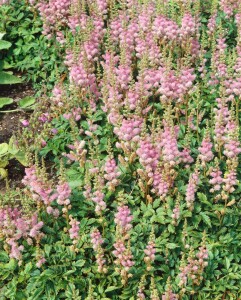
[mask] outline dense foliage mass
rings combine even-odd
[[[45,90],[30,120],[24,120],[15,146],[25,152],[28,165],[23,182],[25,189],[7,190],[0,203],[0,262],[0,299],[81,299],[96,300],[121,299],[136,300],[239,299],[241,295],[241,233],[240,204],[241,188],[239,184],[241,147],[239,134],[241,83],[241,2],[237,0],[162,0],[61,0],[37,1],[31,0],[25,3],[23,14],[31,12],[39,24],[43,24],[42,35],[36,37],[51,54],[45,70],[55,79],[52,91]],[[11,11],[17,1],[3,1],[2,8]],[[32,70],[38,74],[37,64]]]

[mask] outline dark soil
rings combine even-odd
[[[30,114],[23,111],[16,112],[12,112],[0,113],[0,143],[8,142],[11,137],[13,133],[17,131],[20,125],[19,125],[21,120],[28,119]],[[4,106],[1,110],[8,111],[13,110],[17,108],[17,102],[21,99],[27,96],[33,96],[34,92],[30,85],[24,84],[20,84],[16,85],[0,85],[0,97],[8,97],[13,98],[14,102],[12,105]],[[7,166],[8,174],[8,178],[10,182],[10,186],[16,186],[21,187],[21,181],[23,177],[24,173],[24,168],[19,162],[15,160],[11,160]],[[5,181],[0,179],[0,191],[4,191],[5,187]]]

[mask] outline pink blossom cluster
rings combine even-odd
[[[115,188],[119,183],[118,177],[122,174],[120,173],[122,172],[118,171],[118,167],[117,167],[115,159],[111,158],[108,158],[104,166],[104,170],[105,172],[104,177],[108,182],[107,181],[107,185],[111,190],[115,189]]]
[[[172,212],[172,215],[171,216],[174,221],[175,225],[177,223],[175,222],[179,219],[180,215],[180,206],[178,205],[176,205]]]
[[[131,214],[131,212],[127,205],[122,205],[124,206],[118,206],[117,211],[117,212],[115,215],[115,220],[114,220],[116,224],[120,227],[121,231],[123,234],[128,232],[132,227],[131,222],[133,218],[133,217]]]
[[[188,184],[186,190],[186,199],[187,207],[191,209],[193,208],[193,204],[195,199],[195,195],[197,188],[197,186],[199,182],[199,175],[197,170],[190,175]]]
[[[44,224],[42,221],[38,221],[38,216],[36,212],[31,216],[24,215],[23,211],[19,208],[4,207],[0,209],[0,231],[1,235],[3,235],[5,239],[7,244],[10,248],[10,257],[21,261],[22,257],[22,253],[24,249],[24,246],[20,244],[23,238],[26,240],[28,244],[32,244],[34,239],[43,237],[43,235],[40,231]]]
[[[169,290],[165,292],[162,296],[162,300],[178,300],[178,295],[172,292],[172,290]]]
[[[89,90],[92,93],[97,97],[100,96],[97,85],[96,81],[96,77],[95,74],[94,74],[87,69],[85,67],[82,61],[81,59],[78,63],[70,67],[70,81],[74,83],[85,91],[85,90]]]
[[[104,252],[101,246],[102,245],[104,241],[98,229],[96,228],[95,228],[90,235],[91,237],[91,241],[94,249],[96,253],[96,260],[98,268],[98,272],[102,273],[106,273],[107,272],[106,265],[106,260],[104,257]]]
[[[180,153],[178,149],[177,140],[177,135],[179,130],[178,125],[175,129],[170,126],[165,122],[163,122],[164,124],[164,129],[162,134],[161,135],[161,140],[160,147],[162,147],[162,157],[164,161],[164,162],[168,162],[171,166],[178,164],[179,160]]]
[[[191,69],[186,69],[188,68],[181,70],[179,75],[176,75],[174,71],[172,70],[168,70],[164,72],[160,79],[160,87],[157,91],[161,94],[161,98],[164,102],[176,100],[176,101],[180,102],[183,100],[183,96],[189,91],[193,84],[194,79],[195,81],[196,75],[192,73],[195,70]]]
[[[41,16],[44,21],[43,28],[43,34],[47,36],[49,39],[52,35],[52,32],[56,30],[56,26],[57,24],[61,24],[63,25],[67,20],[68,15],[69,13],[69,9],[71,4],[71,0],[49,0],[48,3],[43,1],[40,1],[37,5],[39,11]]]
[[[196,30],[196,23],[194,17],[189,13],[185,13],[185,14],[182,19],[182,22],[180,30],[180,37],[183,38],[191,36],[195,34]]]
[[[160,15],[155,18],[153,22],[153,26],[152,29],[154,33],[158,38],[167,39],[173,41],[178,39],[179,33],[179,27],[176,22],[175,22],[168,18],[164,16]]]
[[[82,111],[80,107],[76,107],[74,108],[68,113],[63,114],[63,117],[68,120],[71,118],[72,118],[76,121],[79,121],[81,119]]]
[[[101,234],[98,229],[94,229],[90,235],[92,244],[93,245],[93,249],[96,250],[102,245],[104,241],[101,235]]]
[[[208,264],[207,260],[208,258],[208,252],[206,248],[207,247],[201,246],[198,251],[196,255],[196,258],[190,257],[188,257],[188,264],[185,266],[181,266],[180,269],[181,273],[179,274],[180,282],[179,281],[180,286],[185,286],[187,283],[188,279],[192,280],[193,282],[197,284],[201,279],[202,274],[204,269]]]
[[[145,137],[147,138],[141,140],[139,144],[139,147],[136,152],[139,157],[140,162],[145,168],[147,172],[148,177],[152,178],[154,176],[154,172],[156,169],[158,165],[160,154],[160,152],[154,144],[150,136]]]
[[[147,246],[145,250],[144,251],[144,252],[146,256],[144,257],[144,261],[148,264],[152,263],[155,259],[155,255],[156,251],[155,242],[153,241],[149,241]]]
[[[222,172],[218,166],[217,167],[211,168],[210,176],[212,177],[209,181],[209,183],[213,186],[210,190],[210,192],[219,191],[221,188],[221,184],[223,183]]]
[[[96,191],[92,194],[91,199],[94,203],[96,203],[95,211],[97,214],[101,214],[106,208],[106,204],[104,200],[104,195],[105,197],[104,193],[99,190]]]
[[[213,145],[210,140],[210,136],[206,136],[202,141],[201,146],[198,148],[199,154],[200,152],[199,157],[203,164],[205,165],[206,162],[210,162],[213,159],[214,155],[212,151],[212,149]]]
[[[237,171],[232,169],[230,170],[229,170],[224,174],[223,183],[224,183],[223,190],[228,193],[233,193],[235,190],[234,186],[238,184],[237,175]]]
[[[79,226],[80,222],[78,221],[70,215],[69,217],[70,219],[69,223],[71,227],[69,229],[69,234],[71,239],[75,241],[77,241],[79,237]]]
[[[220,0],[220,6],[222,10],[223,10],[226,15],[227,18],[231,17],[233,15],[234,11],[234,10],[238,8],[238,4],[239,2],[235,0]]]
[[[123,241],[119,240],[113,244],[115,249],[113,252],[113,254],[116,258],[115,263],[116,264],[124,268],[125,271],[128,272],[130,268],[134,265],[133,256],[130,251],[130,250],[127,249]]]
[[[46,206],[47,213],[50,214],[54,215],[56,218],[59,214],[59,210],[51,207],[52,202],[57,199],[58,195],[49,183],[38,175],[36,167],[34,165],[29,168],[26,168],[25,171],[26,174],[23,179],[22,182],[25,186],[29,187],[30,190],[32,194],[32,196],[35,201],[39,201],[43,202]]]
[[[67,206],[71,203],[70,202],[69,198],[71,194],[71,189],[68,183],[64,181],[61,180],[58,184],[56,188],[57,190],[58,195],[57,196],[57,202],[58,204],[63,206],[63,205]]]
[[[209,19],[208,22],[207,26],[208,30],[207,32],[210,37],[215,31],[216,27],[217,12],[214,12]]]
[[[133,116],[133,118],[131,119],[124,119],[122,120],[122,124],[119,128],[117,127],[114,128],[113,132],[118,136],[120,140],[125,141],[131,141],[136,142],[138,141],[140,137],[141,129],[143,122],[143,120],[137,117]]]

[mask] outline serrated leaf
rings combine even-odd
[[[204,212],[200,212],[200,215],[203,221],[210,227],[212,227],[210,217],[205,214]]]
[[[5,106],[13,103],[13,99],[11,98],[6,97],[2,97],[1,99],[0,97],[0,108],[4,107]]]

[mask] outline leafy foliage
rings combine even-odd
[[[35,81],[38,77],[51,83],[57,78],[51,94],[43,93],[28,123],[18,135],[18,143],[2,144],[1,158],[11,154],[21,161],[22,156],[29,158],[22,190],[8,190],[0,199],[0,228],[1,232],[0,273],[0,287],[3,297],[10,299],[111,299],[192,300],[215,299],[239,299],[241,282],[240,223],[240,137],[239,133],[240,113],[240,40],[241,34],[239,1],[191,1],[140,1],[95,1],[83,0],[80,6],[73,2],[44,1],[24,8],[17,5],[12,18],[8,19],[6,12],[10,11],[11,5],[3,6],[5,30],[18,47],[13,52],[16,66],[29,67],[28,75]],[[19,103],[23,108],[32,107],[35,99],[26,99]],[[19,33],[8,31],[16,20],[20,23]],[[43,59],[40,64],[37,52],[44,49]],[[42,29],[38,25],[43,23],[48,40],[41,33]],[[58,67],[57,75],[53,73],[55,59]],[[33,55],[36,60],[29,62]]]

